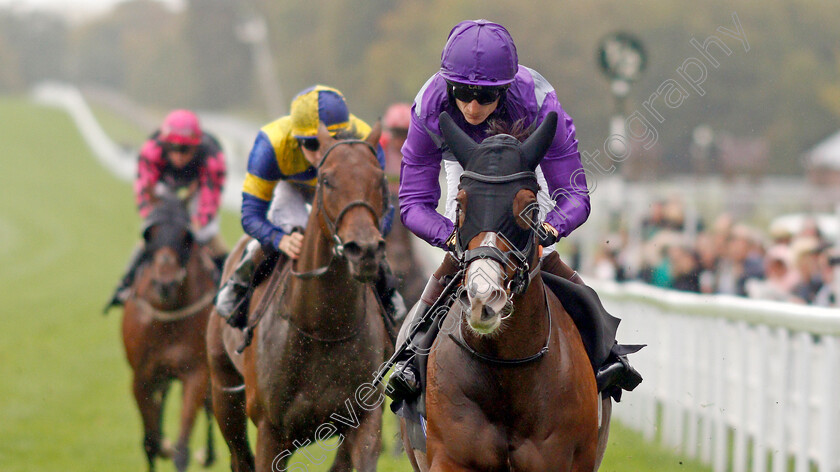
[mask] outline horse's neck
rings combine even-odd
[[[317,277],[305,279],[292,277],[289,283],[286,305],[290,311],[289,316],[303,325],[312,325],[317,322],[338,324],[351,323],[356,319],[348,319],[349,314],[358,313],[357,308],[363,295],[362,286],[351,277],[343,260],[333,260],[332,243],[322,231],[314,208],[307,226],[301,253],[296,263],[296,273],[308,272],[329,266],[325,273]]]
[[[215,281],[213,279],[213,271],[215,270],[204,247],[195,244],[191,251],[189,259],[185,265],[186,271],[186,278],[182,287],[184,299],[187,303],[191,302],[205,295],[208,290],[214,290]]]

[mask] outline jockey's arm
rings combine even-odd
[[[581,161],[575,129],[572,119],[563,111],[553,92],[547,96],[539,115],[539,124],[549,111],[557,111],[559,120],[555,137],[540,165],[548,185],[548,192],[555,204],[555,208],[546,215],[545,222],[557,231],[559,237],[566,237],[575,229],[585,222],[589,215],[591,208],[585,173]]]
[[[165,160],[163,156],[162,150],[155,140],[150,139],[146,141],[140,151],[138,161],[137,175],[134,184],[134,190],[136,202],[140,216],[145,219],[151,211],[157,200],[154,191],[156,185],[160,179],[163,167],[165,166]]]
[[[221,202],[221,197],[226,178],[226,165],[224,153],[218,147],[214,146],[209,148],[208,154],[200,171],[199,182],[198,209],[194,218],[198,227],[205,227],[218,213]]]
[[[270,207],[274,189],[283,176],[278,167],[274,148],[264,131],[260,131],[249,155],[246,178],[243,184],[242,197],[241,223],[245,232],[256,239],[264,246],[279,248],[279,244],[285,233],[282,229],[272,224],[267,217],[268,211]]]
[[[447,240],[454,228],[454,223],[436,211],[441,192],[438,180],[441,166],[442,154],[413,113],[406,143],[402,147],[403,158],[401,166],[399,199],[401,220],[406,227],[416,235],[436,247],[445,248]]]

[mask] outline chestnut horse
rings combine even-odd
[[[172,457],[178,471],[186,470],[189,460],[189,438],[199,409],[204,405],[208,419],[207,444],[203,466],[210,466],[214,460],[209,392],[209,371],[206,359],[205,335],[207,322],[216,288],[214,277],[216,269],[208,254],[193,240],[187,210],[179,200],[162,200],[149,215],[144,232],[146,261],[141,265],[129,298],[125,304],[122,330],[127,359],[133,371],[133,393],[141,414],[144,428],[143,448],[146,454],[150,471],[154,470],[156,456]],[[162,446],[162,415],[164,398],[173,379],[181,380],[183,388],[180,433],[173,452]]]
[[[590,472],[597,469],[606,441],[608,413],[599,444],[599,397],[591,364],[576,326],[555,295],[543,283],[539,268],[537,181],[535,171],[555,135],[557,117],[553,112],[524,144],[509,135],[492,136],[479,145],[457,127],[447,113],[440,118],[442,133],[450,149],[465,170],[458,195],[458,254],[466,269],[458,297],[443,322],[441,333],[428,359],[426,399],[426,454],[415,450],[408,457],[417,471],[475,471]],[[403,435],[406,451],[412,451],[403,422]]]
[[[339,445],[319,443],[320,449],[299,459],[314,465],[325,460],[325,450],[337,450],[331,471],[374,471],[379,453],[383,392],[370,384],[372,376],[392,349],[385,328],[378,299],[371,288],[385,254],[385,243],[380,232],[380,219],[386,207],[385,182],[374,152],[380,129],[378,124],[365,140],[334,140],[322,125],[317,139],[326,151],[318,167],[318,181],[299,259],[286,265],[283,283],[273,284],[278,272],[254,291],[249,319],[254,320],[253,312],[259,309],[252,344],[239,355],[236,350],[243,340],[243,332],[227,326],[220,316],[211,316],[207,335],[214,412],[231,452],[231,467],[234,472],[284,470],[293,452],[300,447],[337,436]],[[256,457],[251,453],[246,432],[246,414],[257,427]],[[224,278],[232,271],[249,238],[243,238],[227,260]],[[290,464],[292,470],[306,470],[306,464]]]

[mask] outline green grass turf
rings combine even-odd
[[[120,310],[114,310],[105,318],[100,313],[138,236],[139,223],[129,183],[115,179],[99,166],[63,111],[36,106],[21,98],[0,97],[0,116],[5,117],[0,132],[0,190],[0,386],[0,468],[3,472],[60,470],[65,471],[146,471],[145,458],[141,450],[142,428],[130,391],[130,370],[125,360],[120,338]],[[677,456],[644,443],[638,435],[615,425],[603,471],[615,472],[662,471],[699,471],[707,469],[683,464]],[[381,455],[379,471],[410,471],[406,458],[390,453],[396,433],[394,416],[387,412],[383,437],[388,451]],[[179,394],[177,388],[170,393],[165,423],[168,437],[175,437]],[[236,214],[225,214],[222,230],[231,245],[241,234]],[[212,471],[229,471],[227,449],[218,433],[215,438],[219,459]],[[327,471],[329,460],[316,467],[299,454],[293,461],[308,465],[310,471]],[[158,461],[158,471],[175,470],[170,461]],[[203,434],[193,434],[193,449],[199,448]],[[196,433],[204,431],[204,417],[199,418]],[[190,470],[201,470],[194,462]]]

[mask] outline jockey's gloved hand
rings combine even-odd
[[[453,231],[450,236],[446,239],[445,244],[446,250],[449,252],[455,252],[457,243],[457,229],[453,229]]]
[[[538,233],[539,242],[541,246],[546,247],[550,247],[554,245],[557,241],[559,237],[559,233],[553,226],[546,222],[541,224],[541,229]]]

